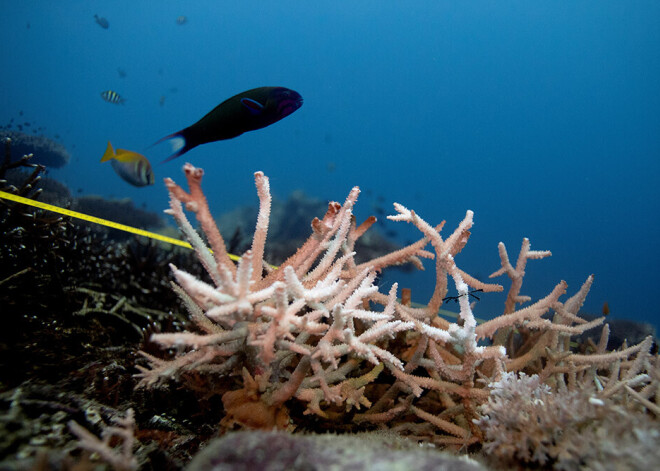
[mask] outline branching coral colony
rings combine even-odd
[[[501,268],[491,276],[506,274],[513,280],[503,315],[477,326],[469,302],[468,290],[501,291],[500,285],[482,283],[457,267],[454,258],[466,245],[474,219],[471,210],[448,238],[441,238],[442,223],[435,228],[401,204],[394,204],[397,214],[388,219],[411,223],[424,235],[419,241],[365,264],[354,263],[354,242],[376,221],[373,217],[357,227],[352,211],[360,190],[355,186],[342,205],[332,201],[324,217],[311,221],[312,235],[296,253],[275,270],[263,260],[271,201],[268,179],[260,171],[254,175],[260,204],[253,244],[236,265],[230,260],[222,237],[211,216],[201,185],[203,171],[187,163],[184,168],[190,193],[167,178],[172,215],[195,250],[214,285],[207,284],[172,266],[177,284],[173,284],[197,327],[197,332],[154,334],[151,339],[162,347],[176,349],[176,356],[168,361],[143,352],[150,365],[140,368],[138,387],[158,387],[173,378],[208,395],[221,394],[226,414],[222,427],[292,428],[305,422],[304,416],[316,416],[314,423],[337,429],[387,427],[415,438],[458,447],[486,441],[480,408],[488,404],[492,384],[497,384],[505,371],[536,374],[550,387],[569,388],[581,381],[601,385],[593,391],[628,394],[643,408],[643,400],[655,407],[660,394],[658,377],[644,372],[650,369],[649,341],[614,353],[605,353],[607,330],[592,354],[570,353],[568,341],[573,336],[602,323],[602,318],[588,323],[577,315],[594,277],[589,277],[577,294],[563,302],[558,301],[568,288],[563,280],[546,297],[515,311],[515,305],[531,301],[520,294],[526,261],[550,256],[550,252],[530,250],[529,241],[525,239],[515,268],[510,262],[504,244],[499,245]],[[425,308],[413,308],[398,301],[396,283],[385,296],[374,283],[377,273],[385,267],[408,262],[421,266],[420,258],[435,258],[436,282],[434,292]],[[455,324],[437,316],[451,278],[457,288],[460,314]],[[184,207],[195,214],[213,253],[184,216]],[[599,367],[618,362],[617,371],[603,373]],[[493,346],[478,345],[479,339],[494,339]],[[541,316],[553,309],[553,320]],[[434,253],[424,250],[430,242]]]

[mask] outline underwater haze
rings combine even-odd
[[[570,297],[593,272],[595,281],[583,310],[598,315],[607,301],[612,317],[660,323],[657,282],[660,278],[660,1],[645,1],[299,1],[121,1],[25,1],[4,3],[0,26],[3,55],[1,125],[18,120],[39,124],[46,136],[62,141],[73,157],[68,165],[48,172],[78,193],[128,198],[159,213],[168,206],[163,177],[184,183],[181,167],[186,161],[205,169],[204,188],[214,215],[242,205],[257,205],[253,173],[260,169],[269,177],[273,194],[284,199],[295,189],[321,199],[343,201],[354,184],[363,190],[356,209],[359,222],[371,214],[394,214],[392,202],[402,203],[434,225],[446,218],[445,236],[451,232],[469,209],[475,211],[475,223],[467,246],[458,256],[462,268],[484,281],[501,266],[496,244],[503,241],[514,263],[524,236],[530,239],[534,250],[552,250],[552,258],[528,262],[522,293],[538,300],[564,278]],[[295,113],[265,128],[232,139],[201,145],[175,160],[160,164],[172,152],[166,142],[149,147],[161,138],[193,124],[222,101],[242,91],[263,86],[283,86],[301,93],[305,103]],[[146,155],[153,165],[156,185],[137,188],[123,181],[107,163],[99,163],[108,143]],[[426,302],[434,286],[434,264],[426,260],[426,271],[410,274],[390,270],[382,281],[412,288],[413,301]],[[480,295],[474,309],[476,317],[490,318],[502,312],[509,279],[496,278],[506,292]],[[377,227],[401,243],[419,239],[414,228],[386,220]],[[105,90],[117,93],[126,102],[114,104],[100,97]]]

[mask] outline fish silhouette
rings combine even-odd
[[[234,138],[246,132],[266,127],[280,120],[294,112],[302,106],[303,100],[299,93],[284,87],[260,87],[240,93],[224,101],[194,124],[177,132],[160,139],[156,143],[171,139],[175,153],[162,162],[166,162],[182,155],[197,146],[206,143]]]

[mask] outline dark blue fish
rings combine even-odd
[[[104,29],[108,29],[109,27],[109,23],[107,19],[103,17],[99,17],[99,16],[95,14],[94,17],[96,23]]]
[[[224,101],[194,124],[182,130],[160,139],[157,143],[173,138],[173,149],[177,152],[162,162],[166,162],[180,156],[199,145],[220,140],[230,139],[238,136],[246,132],[266,127],[289,115],[302,106],[303,100],[300,94],[292,90],[282,87],[260,87],[240,93]]]
[[[104,91],[100,94],[103,99],[107,102],[115,104],[123,104],[126,100],[123,98],[117,93],[111,90],[106,90],[108,91]]]

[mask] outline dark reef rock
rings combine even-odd
[[[64,184],[52,178],[44,177],[39,176],[38,187],[41,192],[38,199],[43,202],[62,207],[69,207],[72,203],[74,199],[68,187]],[[31,177],[25,169],[16,168],[7,170],[4,178],[7,184],[18,188]],[[32,162],[31,158],[28,162]]]
[[[635,345],[641,342],[645,338],[650,335],[654,338],[657,345],[657,337],[656,330],[652,324],[646,322],[627,319],[620,319],[612,318],[606,319],[606,323],[610,325],[610,336],[607,348],[611,350],[621,347],[625,341],[628,346]]]
[[[13,161],[19,160],[23,155],[34,154],[32,163],[45,165],[49,167],[58,168],[67,164],[70,159],[70,155],[63,145],[47,137],[40,135],[31,135],[16,131],[0,130],[0,142],[7,138],[11,138],[11,152]]]
[[[133,201],[129,198],[111,200],[97,195],[90,195],[77,198],[72,209],[80,212],[128,226],[151,230],[164,228],[167,225],[166,220],[161,215],[135,207]],[[132,237],[131,234],[116,231],[112,237],[120,240]],[[107,231],[95,224],[96,230]]]
[[[68,455],[74,448],[66,423],[72,419],[94,432],[99,433],[99,419],[108,424],[122,411],[130,407],[138,411],[139,429],[137,439],[146,444],[136,452],[141,461],[151,463],[146,469],[181,469],[202,442],[214,433],[215,428],[203,422],[208,419],[213,426],[221,419],[216,412],[200,411],[200,405],[192,393],[176,390],[161,394],[135,391],[136,350],[150,350],[148,339],[151,333],[163,330],[175,331],[188,321],[171,286],[170,261],[201,277],[202,269],[192,251],[133,237],[119,241],[119,231],[99,230],[99,226],[83,226],[75,219],[0,198],[0,307],[4,327],[0,330],[0,469],[74,469],[74,465],[84,466],[80,455]],[[78,207],[67,188],[59,182],[40,177],[46,168],[22,158],[14,162],[0,159],[0,190],[28,198],[91,211],[88,206]],[[121,214],[123,222],[156,224],[163,221],[159,216],[136,209],[130,202],[102,202],[97,197],[92,203],[106,208],[108,218]],[[156,416],[162,418],[156,426],[149,421]]]
[[[609,325],[610,332],[608,342],[607,349],[610,350],[620,349],[625,344],[628,346],[636,345],[642,341],[648,336],[652,336],[656,345],[658,344],[657,333],[655,327],[650,323],[637,320],[606,317],[605,323]],[[577,342],[584,342],[590,337],[596,344],[601,334],[601,328],[597,328],[586,332],[576,338]],[[601,316],[585,313],[579,313],[585,320],[592,320]]]

